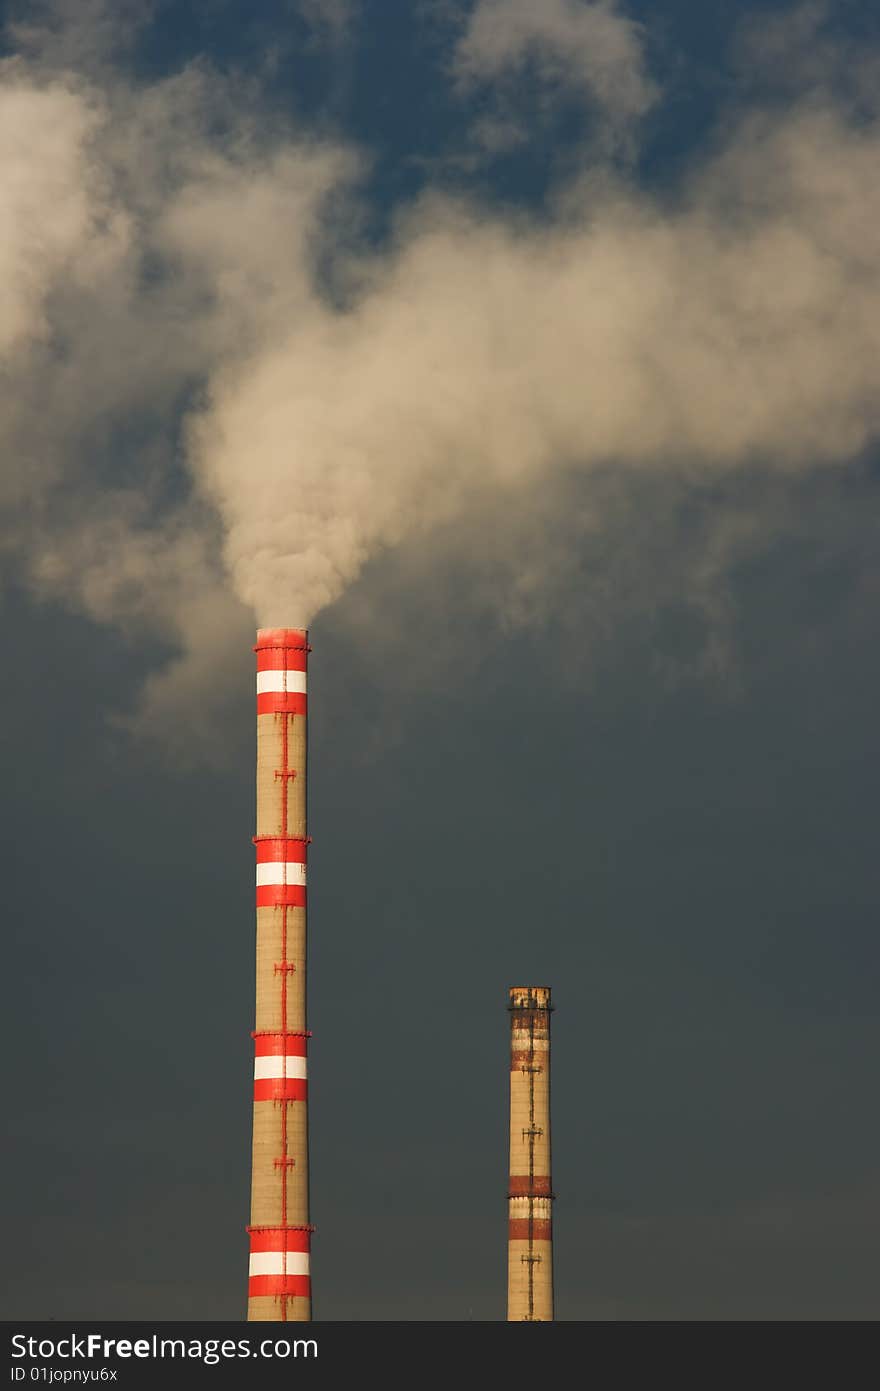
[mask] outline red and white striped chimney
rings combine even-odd
[[[256,1013],[254,1037],[253,1147],[248,1320],[309,1321],[311,1313],[310,1243],[308,1166],[306,977],[307,747],[307,632],[295,629],[260,629],[257,638],[256,905]]]

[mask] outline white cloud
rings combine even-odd
[[[646,70],[640,26],[622,14],[614,0],[543,0],[539,5],[527,0],[478,0],[455,49],[454,71],[461,86],[492,85],[509,94],[529,64],[549,94],[576,91],[590,99],[601,114],[605,141],[619,144],[656,99],[657,91]],[[520,134],[507,100],[500,127],[507,143]],[[498,118],[490,116],[479,126],[485,137],[496,146],[499,138]]]
[[[7,30],[16,52],[25,56],[34,68],[55,72],[64,70],[81,74],[107,68],[111,60],[131,47],[139,33],[153,19],[158,0],[11,0]]]
[[[227,559],[238,593],[274,623],[299,602],[305,617],[340,595],[375,550],[468,510],[469,497],[479,489],[505,490],[567,466],[588,470],[610,463],[717,471],[762,455],[789,469],[852,456],[878,428],[877,366],[880,332],[880,191],[871,176],[879,142],[828,114],[809,111],[780,122],[748,122],[721,156],[695,179],[677,208],[662,207],[624,187],[582,207],[570,203],[565,221],[551,227],[511,225],[440,197],[428,198],[408,220],[394,252],[356,303],[340,314],[315,299],[280,342],[221,373],[193,436],[197,474],[219,507],[227,529]]]
[[[357,0],[291,0],[292,7],[317,33],[323,33],[336,42],[342,40],[349,34],[359,8]]]
[[[82,272],[103,233],[98,223],[93,195],[89,189],[84,148],[97,116],[76,94],[61,85],[41,90],[15,78],[14,69],[9,80],[0,90],[0,166],[3,170],[3,194],[0,216],[0,357],[27,347],[30,342],[46,337],[49,331],[45,301],[49,287],[59,277]]]
[[[4,388],[0,403],[2,554],[22,584],[134,633],[149,628],[180,648],[181,660],[149,684],[143,718],[170,731],[171,692],[201,681],[207,702],[224,684],[207,680],[210,646],[224,651],[223,630],[242,624],[240,608],[222,570],[216,518],[187,481],[178,429],[182,397],[198,392],[221,364],[266,344],[315,293],[309,274],[323,196],[350,176],[356,166],[345,151],[304,138],[264,139],[254,131],[250,95],[198,65],[154,86],[85,82],[80,75],[52,72],[43,53],[27,64],[20,57],[0,66],[0,150],[5,192],[0,218],[0,352]]]
[[[360,173],[353,152],[294,131],[264,133],[256,101],[201,65],[150,87],[51,75],[37,59],[3,66],[0,141],[7,195],[0,223],[1,346],[7,388],[1,406],[3,550],[24,583],[134,632],[149,626],[179,648],[180,660],[150,683],[141,716],[164,728],[196,689],[211,690],[248,607],[261,622],[303,623],[338,598],[382,549],[417,538],[430,554],[432,529],[453,526],[469,537],[476,517],[499,517],[486,551],[511,578],[504,604],[531,620],[556,589],[552,524],[520,554],[518,528],[504,528],[505,507],[534,488],[552,497],[560,475],[631,468],[703,477],[753,461],[790,471],[852,458],[880,427],[880,132],[875,121],[852,117],[827,94],[742,116],[723,147],[662,202],[609,175],[570,186],[552,217],[540,223],[430,192],[401,221],[387,250],[347,260],[345,302],[329,301],[315,268],[330,236],[324,210]],[[183,399],[189,399],[185,431],[177,429]],[[583,525],[601,525],[601,501]]]

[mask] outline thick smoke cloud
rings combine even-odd
[[[266,137],[253,119],[254,92],[198,63],[167,80],[144,86],[124,81],[108,63],[127,17],[97,2],[80,16],[75,48],[83,64],[70,68],[65,7],[47,7],[41,24],[14,31],[23,51],[0,66],[0,141],[5,187],[0,233],[3,306],[0,352],[4,376],[0,410],[2,549],[7,577],[136,638],[150,634],[176,655],[146,683],[135,724],[167,738],[180,728],[179,711],[198,694],[206,745],[213,743],[211,708],[220,716],[225,683],[216,676],[254,625],[228,583],[221,557],[222,522],[189,478],[180,424],[222,362],[261,349],[313,294],[309,243],[316,233],[322,199],[344,183],[356,166],[346,151],[306,138]]]
[[[147,685],[140,723],[163,728],[185,694],[217,691],[216,670],[251,623],[307,622],[337,599],[381,550],[454,524],[487,514],[568,472],[647,469],[701,477],[752,462],[788,471],[851,458],[877,434],[880,319],[880,136],[874,111],[849,111],[826,71],[785,98],[730,115],[726,136],[675,191],[651,196],[594,157],[539,219],[430,189],[401,216],[386,249],[351,253],[358,220],[352,192],[367,166],[362,154],[260,118],[257,95],[198,65],[160,83],[140,85],[107,68],[108,7],[94,6],[95,31],[77,40],[89,63],[71,69],[58,22],[41,50],[38,35],[1,70],[0,145],[7,189],[0,229],[2,293],[4,549],[18,579],[105,622],[160,635],[180,656]],[[483,0],[458,48],[459,71],[490,79],[536,39],[517,5]],[[648,100],[643,61],[630,26],[613,62],[629,68],[627,117]],[[549,7],[548,24],[622,23],[611,6]],[[585,34],[578,62],[599,61]],[[337,245],[331,290],[325,273]]]

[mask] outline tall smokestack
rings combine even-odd
[[[311,1317],[310,1244],[308,1166],[306,981],[307,737],[307,632],[293,629],[259,629],[257,640],[256,914],[256,994],[252,1184],[248,1320],[308,1321]]]
[[[546,987],[516,987],[510,989],[511,1043],[510,1068],[510,1149],[508,1235],[508,1321],[553,1321],[552,1202],[550,1128],[550,989]]]

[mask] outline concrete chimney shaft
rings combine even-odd
[[[552,1199],[550,1131],[550,989],[546,987],[517,987],[510,989],[511,1046],[510,1059],[510,1169],[508,1199],[508,1321],[553,1321]]]
[[[260,629],[257,638],[256,902],[256,1012],[254,1040],[253,1146],[248,1321],[309,1321],[311,1313],[307,1098],[306,933],[307,793],[307,632],[295,629]]]

